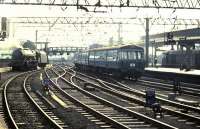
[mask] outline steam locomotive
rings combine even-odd
[[[41,66],[43,67],[48,63],[47,60],[47,55],[46,53],[33,50],[26,48],[19,48],[15,49],[12,53],[12,57],[10,65],[11,66],[13,70],[32,70],[37,69],[37,66]]]

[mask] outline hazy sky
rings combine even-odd
[[[109,40],[112,36],[115,43],[118,39],[118,25],[79,25],[55,25],[49,32],[47,27],[39,27],[40,25],[39,23],[37,27],[28,27],[24,25],[18,24],[10,24],[10,34],[11,38],[18,39],[22,39],[26,40],[27,39],[35,41],[35,31],[38,30],[38,41],[47,41],[51,42],[50,46],[86,46],[90,44],[95,43],[107,44]],[[64,12],[60,7],[48,6],[20,6],[4,5],[0,5],[0,16],[11,17],[59,17],[57,16],[64,17],[68,17],[72,16],[79,17],[79,16],[84,17],[92,16],[93,17],[110,17],[115,18],[120,17],[118,18],[124,17],[128,18],[132,17],[137,18],[154,17],[175,18],[179,18],[190,19],[188,18],[196,19],[200,19],[200,10],[185,10],[163,9],[140,9],[136,8],[122,9],[115,8],[106,10],[108,13],[87,13],[84,11],[79,10],[77,11],[76,7],[68,7]],[[121,30],[121,36],[123,37],[123,41],[127,43],[128,42],[138,41],[141,36],[145,35],[145,30],[144,26],[138,25],[122,25]],[[150,34],[161,32],[168,31],[174,26],[154,26],[150,27]],[[177,29],[183,29],[186,27],[182,26]]]

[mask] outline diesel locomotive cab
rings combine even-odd
[[[122,73],[127,74],[129,74],[126,76],[133,77],[137,78],[141,76],[144,71],[145,64],[144,59],[144,55],[142,47],[140,51],[140,49],[132,50],[134,49],[121,49],[121,51],[119,53],[119,62],[121,66]]]
[[[80,69],[93,72],[102,73],[122,78],[129,77],[138,79],[142,74],[144,70],[145,62],[143,58],[144,52],[143,48],[135,45],[121,45],[123,46],[119,46],[107,47],[101,48],[91,49],[86,52],[80,52],[75,56],[75,60],[74,62],[77,69]]]

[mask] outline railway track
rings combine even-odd
[[[176,108],[168,106],[164,106],[163,109],[166,111],[165,116],[177,117],[177,121],[186,121],[181,124],[186,124],[186,125],[190,124],[194,124],[194,128],[199,128],[199,119],[200,121],[199,114],[199,109],[195,107],[190,106],[176,103],[175,102],[171,102],[167,100],[160,98],[160,100],[162,100],[166,103],[171,103],[171,105],[176,106]],[[135,101],[139,103],[140,104],[144,105],[145,103],[144,99],[136,99],[129,96],[135,96],[135,94],[139,95],[143,97],[145,96],[144,93],[140,92],[137,92],[122,84],[119,85],[119,86],[103,81],[99,82],[102,83],[103,87],[100,88],[98,85],[91,85],[102,90],[109,92],[112,92],[107,90],[110,89],[108,90],[112,89],[113,90],[112,94],[119,95],[121,96],[121,98],[131,101]],[[188,108],[193,111],[188,113],[182,113],[178,108],[185,109],[183,108],[188,109]],[[126,95],[124,95],[124,93],[117,92],[117,94],[115,90],[120,91],[126,91]],[[85,81],[87,80],[80,79],[79,77],[79,80]],[[95,79],[93,78],[92,78],[93,80]],[[114,85],[114,90],[113,88]],[[89,81],[88,83],[90,83]],[[128,94],[130,95],[127,95]]]
[[[102,81],[100,82],[103,82],[109,85],[113,85],[116,88],[123,90],[123,89],[128,92],[129,92],[129,91],[133,93],[133,94],[137,94],[142,96],[145,97],[145,92],[144,90],[140,91],[139,90],[135,90],[131,88],[127,85],[120,82],[112,79],[112,80],[110,80],[110,83],[106,81],[104,81],[95,77],[88,76],[84,74],[79,73],[81,74],[80,75],[84,76],[91,79],[91,81],[92,79],[94,83],[95,81],[94,81],[95,79],[98,83],[99,81],[100,80]],[[157,97],[159,101],[168,102],[166,103],[171,103],[171,105],[175,105],[176,106],[193,110],[200,113],[199,111],[200,111],[198,107],[194,107],[189,105],[181,104],[178,102],[171,101],[167,100],[167,98],[168,96],[160,94],[156,94],[160,97]],[[113,83],[111,83],[111,81],[113,81]],[[130,91],[131,89],[133,91]]]
[[[92,109],[88,108],[85,104],[81,102],[76,98],[71,95],[72,94],[77,96],[79,95],[75,89],[71,86],[66,84],[67,83],[63,84],[66,86],[62,86],[60,81],[59,82],[57,85],[55,81],[54,80],[55,87],[52,87],[50,88],[53,93],[60,98],[61,98],[64,103],[63,106],[64,107],[67,105],[69,109],[73,116],[71,116],[70,119],[73,119],[73,117],[78,115],[78,118],[80,121],[74,120],[73,120],[75,125],[72,125],[76,128],[75,129],[81,128],[90,129],[114,129],[111,124],[104,122],[101,117],[97,117],[97,114],[92,113],[93,111]],[[48,70],[49,71],[46,71],[48,77],[55,77],[55,74],[52,72]],[[82,97],[81,93],[79,98],[82,98],[83,96]]]
[[[74,76],[72,76],[70,80],[71,80],[71,82],[68,80],[62,77],[61,78],[64,82],[71,86],[75,91],[71,93],[68,93],[69,91],[70,90],[64,91],[72,96],[78,100],[76,101],[81,101],[81,103],[87,107],[89,111],[94,113],[98,117],[104,118],[101,120],[104,120],[105,123],[109,123],[115,128],[121,128],[119,129],[126,128],[177,128],[161,122],[146,116],[142,114],[125,108],[121,106],[104,99],[92,94],[76,85],[73,81],[74,80]]]
[[[60,126],[46,114],[42,108],[36,103],[40,103],[35,101],[38,98],[33,98],[27,90],[25,86],[30,85],[27,80],[33,75],[29,72],[26,73],[22,73],[15,76],[8,80],[4,87],[3,96],[4,105],[7,113],[6,114],[8,118],[9,127],[15,129],[42,129],[62,129],[62,127]]]
[[[144,77],[138,81],[137,84],[149,87],[152,87],[165,90],[172,91],[173,91],[173,82],[161,80],[160,79],[156,79],[147,77]],[[180,84],[182,85],[180,85],[181,89],[181,93],[182,93],[195,96],[199,96],[200,94],[200,86],[196,84],[185,83],[181,82]]]
[[[6,123],[7,116],[5,115],[4,110],[4,109],[3,105],[4,107],[3,102],[3,89],[5,85],[9,79],[10,78],[13,76],[14,76],[19,73],[15,72],[11,72],[13,73],[9,72],[5,74],[4,72],[1,76],[1,80],[0,93],[0,116],[2,121],[0,121],[1,125],[1,127],[7,129],[8,127]]]

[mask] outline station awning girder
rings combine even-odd
[[[87,11],[92,11],[87,8],[93,7],[114,8],[114,7],[123,8],[147,8],[165,8],[170,9],[168,8],[179,9],[200,9],[200,1],[198,0],[4,0],[0,2],[0,4],[22,5],[36,5],[59,6],[66,6],[64,7],[70,6],[74,6],[78,8],[76,9],[81,9]],[[92,10],[93,11],[95,11],[96,10]]]

